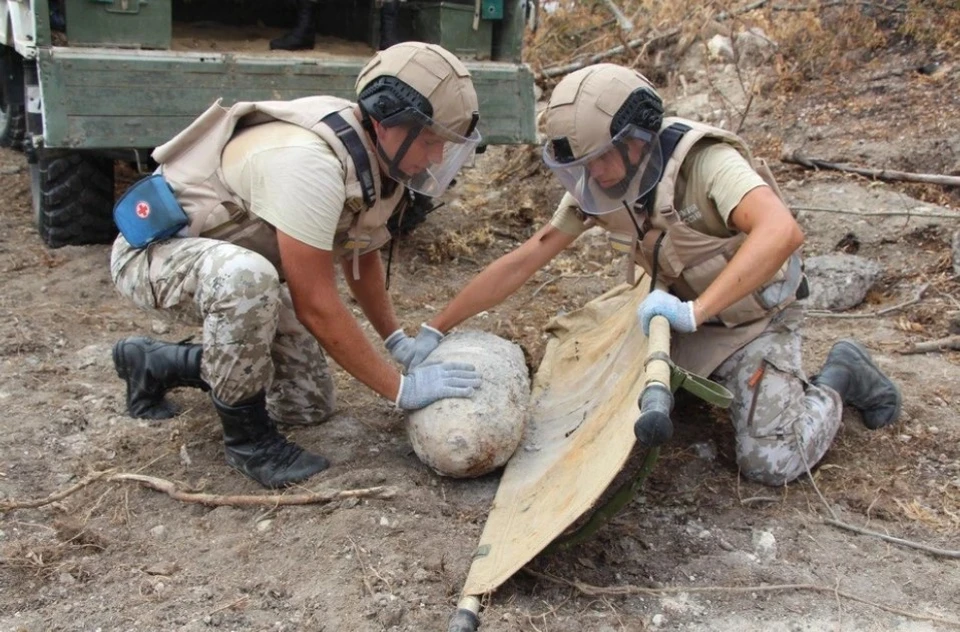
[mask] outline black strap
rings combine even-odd
[[[663,130],[659,134],[662,158],[662,162],[665,166],[670,159],[680,141],[686,132],[690,131],[692,127],[683,123],[675,122]]]
[[[683,136],[692,129],[691,126],[676,121],[659,132],[659,142],[661,150],[661,164],[665,167]],[[654,204],[657,187],[655,185],[639,202],[639,208],[643,209],[650,213]]]
[[[659,271],[659,257],[661,245],[667,233],[664,230],[658,237],[655,243],[653,251],[653,265],[649,292],[653,292],[656,287],[657,279]]]
[[[355,129],[337,112],[333,112],[324,117],[321,121],[333,130],[344,145],[353,160],[362,191],[362,195],[365,203],[368,207],[372,207],[376,201],[376,191],[367,151]]]

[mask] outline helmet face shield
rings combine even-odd
[[[658,183],[663,169],[661,148],[658,133],[630,124],[606,144],[579,158],[573,156],[566,139],[556,139],[546,142],[543,151],[544,162],[558,178],[564,187],[578,202],[584,213],[591,215],[602,215],[627,208],[633,208],[635,202],[651,191]]]
[[[463,165],[472,158],[482,138],[475,126],[466,137],[441,125],[414,108],[407,108],[379,122],[386,130],[377,136],[377,152],[388,167],[390,177],[412,190],[431,197],[436,197],[443,193]]]

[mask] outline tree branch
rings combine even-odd
[[[242,495],[222,495],[194,492],[183,489],[171,481],[151,476],[129,473],[114,473],[114,470],[106,470],[89,476],[66,490],[54,493],[42,499],[19,501],[14,500],[0,502],[0,513],[18,509],[40,507],[60,500],[99,480],[105,480],[109,482],[136,482],[144,486],[166,494],[176,500],[210,506],[265,506],[269,507],[325,503],[348,498],[364,498],[387,499],[393,498],[397,492],[396,488],[383,486],[360,489],[290,494]]]
[[[905,349],[899,352],[904,355],[925,353],[937,351],[952,350],[960,350],[960,334],[925,342],[915,343]]]
[[[841,209],[837,208],[814,207],[788,205],[793,211],[817,212],[821,212],[853,215],[867,217],[898,217],[921,218],[954,219],[960,219],[960,212],[937,212],[923,211],[919,212],[911,211],[868,211]]]
[[[905,172],[892,170],[863,168],[837,163],[828,162],[824,160],[805,156],[798,150],[785,152],[781,157],[782,162],[797,164],[809,168],[818,169],[818,168],[835,170],[857,174],[881,180],[892,181],[908,181],[953,186],[960,186],[960,177],[931,174]]]

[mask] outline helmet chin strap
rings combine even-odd
[[[420,126],[413,126],[407,133],[406,137],[392,158],[387,155],[379,141],[376,144],[377,153],[383,162],[387,165],[388,175],[395,180],[402,182],[404,178],[409,178],[409,176],[401,171],[399,166],[414,141],[419,135],[423,128]]]
[[[625,166],[626,170],[625,176],[618,183],[606,188],[601,187],[605,194],[611,197],[623,197],[633,179],[639,171],[640,163],[635,164],[630,161],[628,152],[626,147],[622,145],[617,145],[616,148]]]

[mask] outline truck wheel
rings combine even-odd
[[[47,246],[51,248],[73,245],[108,243],[114,239],[118,232],[112,218],[114,179],[112,159],[91,156],[76,152],[52,152],[40,151],[36,163],[30,165],[34,217],[38,232]]]
[[[13,49],[7,46],[0,46],[0,146],[21,150],[25,131],[25,111],[23,95],[23,71],[21,58]]]

